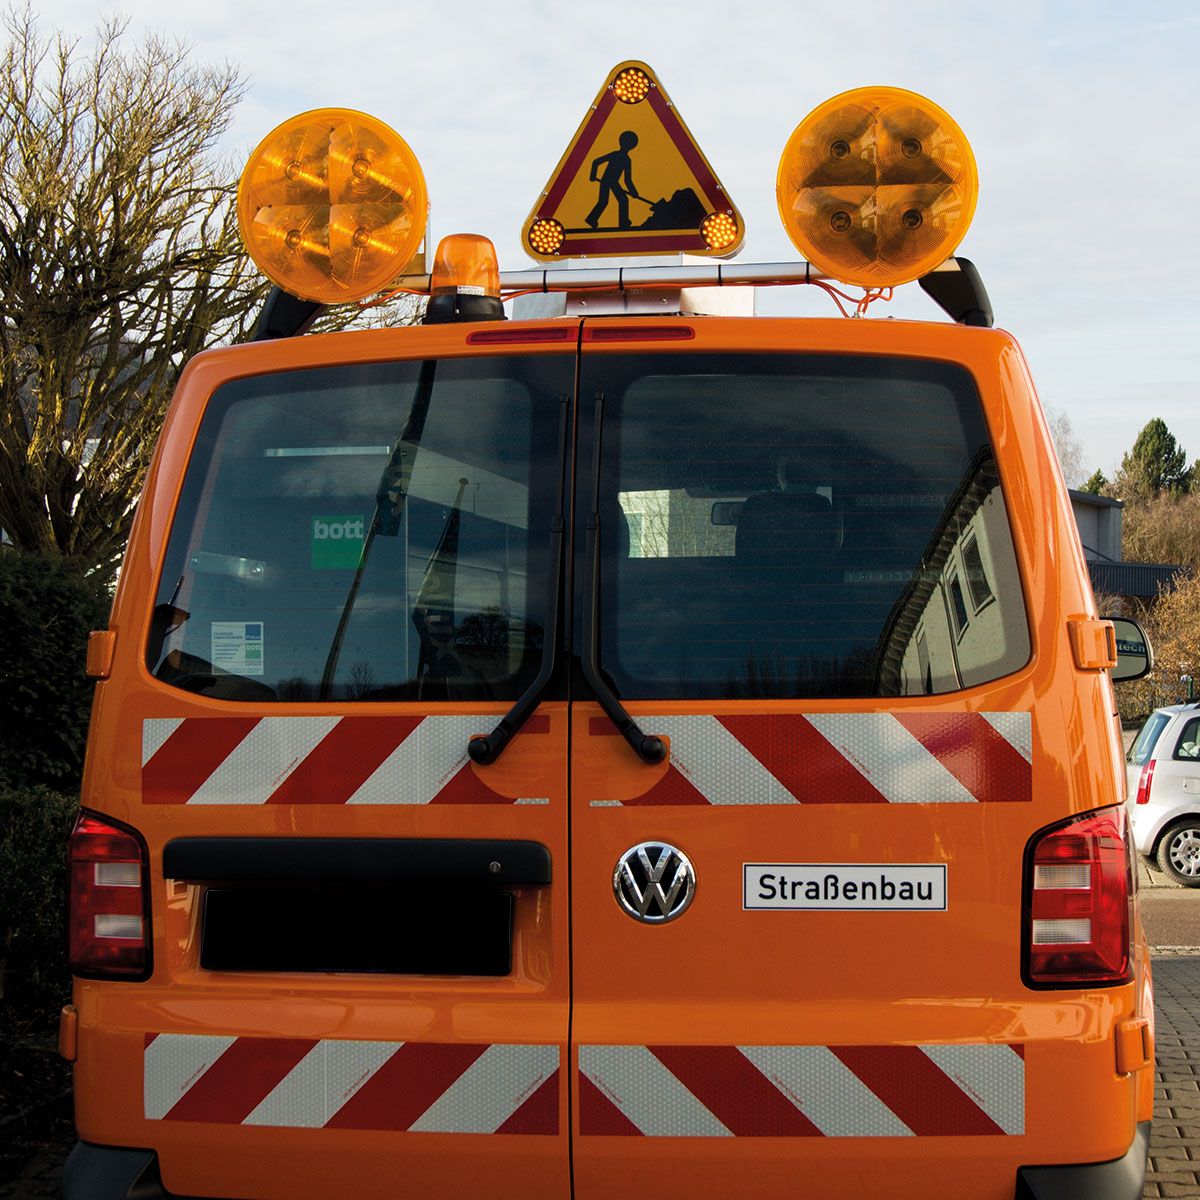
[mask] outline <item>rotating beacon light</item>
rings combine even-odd
[[[386,124],[361,112],[334,108],[311,111],[289,119],[267,135],[252,154],[242,174],[238,192],[238,224],[248,253],[265,275],[286,292],[302,299],[325,304],[358,301],[380,290],[400,276],[421,245],[429,206],[421,165],[405,141]]]
[[[436,250],[430,278],[430,299],[422,322],[428,324],[505,319],[500,293],[498,258],[493,243],[486,237],[474,234],[454,234],[442,238]]]
[[[779,162],[776,191],[780,216],[791,241],[814,266],[837,281],[867,287],[890,287],[920,278],[951,257],[970,225],[977,199],[978,179],[973,151],[956,122],[936,104],[912,92],[890,87],[868,87],[844,93],[821,104],[799,124],[789,139]]]

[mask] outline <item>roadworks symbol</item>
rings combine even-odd
[[[311,568],[316,569],[354,569],[358,564],[365,539],[365,518],[358,514],[346,515],[329,515],[313,516],[311,524]]]

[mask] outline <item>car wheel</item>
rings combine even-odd
[[[1179,822],[1171,826],[1163,835],[1157,848],[1157,861],[1160,868],[1176,882],[1189,887],[1200,887],[1200,817]]]

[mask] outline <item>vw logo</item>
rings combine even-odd
[[[636,919],[647,923],[662,924],[679,917],[691,904],[696,889],[696,876],[691,862],[683,852],[668,844],[659,842],[643,842],[626,851],[618,861],[613,877],[613,888],[618,903],[625,912]]]

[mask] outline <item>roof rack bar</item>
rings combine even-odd
[[[754,264],[730,263],[689,263],[676,266],[556,268],[500,272],[500,287],[502,291],[570,292],[593,289],[623,291],[635,288],[658,287],[672,288],[809,283],[832,278],[805,261]],[[403,275],[393,286],[420,293],[429,291],[430,275]]]
[[[563,267],[500,272],[500,292],[578,292],[591,290],[623,292],[637,289],[748,286],[752,285],[805,284],[837,280],[802,260],[793,262],[761,263],[690,263],[673,266],[611,266],[570,269]],[[918,281],[922,289],[957,323],[990,327],[994,316],[980,275],[969,259],[952,257]],[[269,295],[254,340],[292,336],[304,332],[325,306],[299,300],[275,287]],[[394,288],[419,294],[428,294],[432,288],[430,274],[406,274],[395,281]]]

